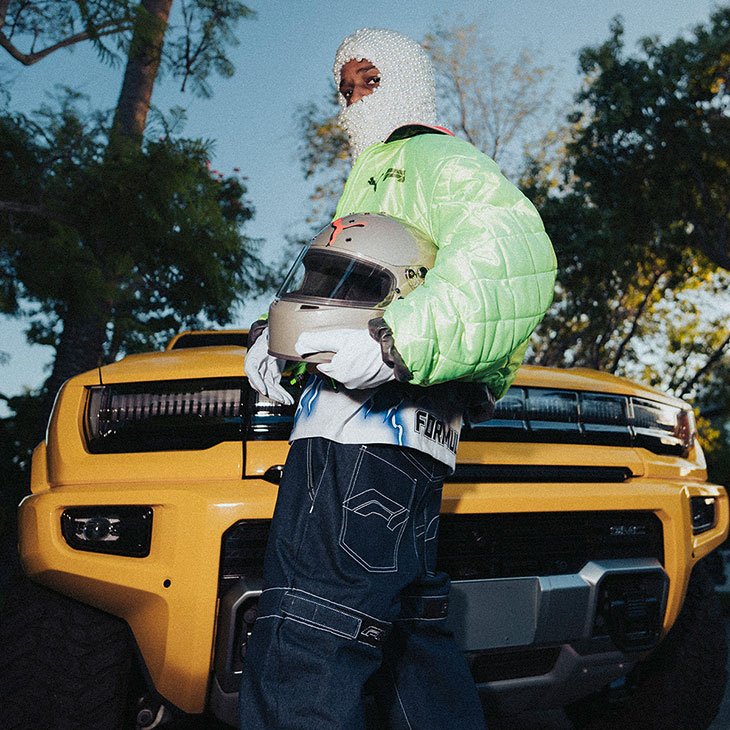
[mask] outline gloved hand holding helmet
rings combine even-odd
[[[383,361],[380,344],[368,332],[368,323],[381,317],[389,302],[403,297],[423,283],[427,273],[434,263],[437,249],[433,242],[416,229],[387,216],[376,214],[354,214],[334,221],[322,230],[300,255],[286,278],[269,310],[269,352],[276,357],[316,363],[320,372],[351,388],[375,387],[394,378],[393,367]]]
[[[372,337],[367,329],[330,329],[304,332],[300,335],[295,344],[295,348],[300,355],[315,352],[330,352],[334,353],[330,362],[320,363],[316,369],[323,374],[330,377],[349,389],[364,388],[373,388],[395,379],[395,373],[393,367],[383,361],[380,344]]]
[[[268,328],[264,328],[255,341],[249,346],[244,363],[244,371],[252,387],[263,396],[275,402],[287,405],[292,405],[295,399],[286,391],[280,382],[286,360],[270,355],[268,351],[269,336]]]

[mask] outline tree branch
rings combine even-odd
[[[74,226],[74,223],[40,206],[21,203],[14,201],[0,201],[0,212],[19,213],[26,214],[68,226]]]
[[[704,366],[697,371],[691,379],[687,382],[677,396],[681,397],[690,392],[704,374],[708,372],[721,358],[730,341],[730,334],[729,334],[716,349],[708,359]]]
[[[622,356],[630,341],[636,333],[639,321],[649,302],[651,296],[657,285],[662,275],[667,272],[661,271],[655,271],[654,276],[639,306],[635,311],[631,327],[629,331],[620,342],[613,359],[613,361],[609,369],[609,373],[615,373]]]
[[[36,63],[55,51],[91,39],[90,32],[84,31],[68,37],[40,51],[28,53],[24,53],[17,48],[4,33],[0,33],[0,47],[4,48],[12,57],[27,67]],[[98,37],[110,35],[117,33],[128,27],[125,22],[109,21],[98,28],[94,37]]]
[[[10,0],[0,0],[0,23],[2,23],[1,27],[6,24],[5,21],[7,14],[10,2]]]

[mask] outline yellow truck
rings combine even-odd
[[[24,574],[7,599],[0,624],[0,727],[4,729],[147,730],[197,715],[235,727],[238,684],[248,636],[255,620],[268,527],[288,446],[293,410],[260,398],[244,378],[245,332],[182,332],[162,352],[134,355],[74,377],[59,392],[45,439],[33,452],[31,493],[19,507],[19,548]],[[438,562],[453,578],[449,620],[477,682],[488,718],[531,709],[565,707],[577,728],[707,729],[717,712],[725,686],[727,650],[722,613],[703,559],[728,537],[728,494],[709,482],[691,408],[686,403],[639,384],[588,369],[553,369],[524,366],[489,423],[464,423],[456,470],[444,488]]]

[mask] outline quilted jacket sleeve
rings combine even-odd
[[[428,232],[439,248],[435,264],[426,277],[424,284],[405,298],[390,304],[383,317],[392,331],[396,348],[413,376],[411,383],[429,385],[456,379],[489,383],[494,396],[501,397],[514,377],[527,345],[528,338],[544,315],[552,300],[556,266],[554,252],[537,211],[525,196],[502,175],[494,162],[466,143],[441,162],[433,183],[427,214]]]

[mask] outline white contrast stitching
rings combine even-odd
[[[409,730],[412,730],[412,726],[408,717],[404,706],[401,697],[393,671],[391,669],[390,673],[393,681],[393,684],[398,702],[402,711],[405,720],[408,726]]]
[[[427,536],[431,530],[432,524],[436,523],[438,527],[439,518],[438,513],[428,524],[424,532]],[[428,541],[436,539],[438,535],[438,530],[437,528],[429,538],[429,536],[425,537],[425,541]]]
[[[398,571],[398,552],[410,515],[415,490],[418,480],[389,460],[382,457],[368,449],[366,444],[360,447],[353,473],[343,502],[342,523],[339,539],[339,546],[369,573],[393,573]],[[346,505],[353,497],[365,453],[366,453],[398,472],[410,482],[410,500],[408,506],[403,506],[386,495],[379,495],[398,505],[405,514],[405,520],[393,530],[397,537],[393,546],[392,564],[385,566],[373,566],[350,545],[346,539],[347,530],[350,514],[354,511]],[[377,490],[371,488],[365,491],[373,491],[380,494]]]
[[[325,630],[330,630],[335,633],[351,638],[356,638],[360,631],[362,624],[362,619],[344,611],[324,605],[322,603],[299,597],[295,597],[299,600],[312,605],[318,608],[321,607],[331,611],[355,622],[356,626],[353,632],[346,632],[345,630],[337,629],[328,624],[324,624],[314,619],[291,612],[286,607],[281,609],[285,614],[284,618],[298,619],[305,623],[319,627]]]
[[[372,644],[362,641],[355,636],[339,632],[328,627],[317,625],[297,618],[292,616],[284,616],[279,618],[283,621],[292,621],[304,626],[329,633],[340,638],[345,638],[372,648]]]
[[[312,503],[309,510],[310,515],[312,513],[318,493],[327,470],[331,446],[331,442],[328,442],[327,445],[324,463],[316,489],[312,482],[311,447],[312,442],[310,439],[307,444],[307,481],[310,498]]]
[[[271,587],[264,590],[263,592],[275,590],[281,590],[291,592],[302,593],[325,602],[352,612],[366,617],[378,622],[387,624],[389,622],[343,604],[340,604],[329,599],[298,588],[290,587]]]

